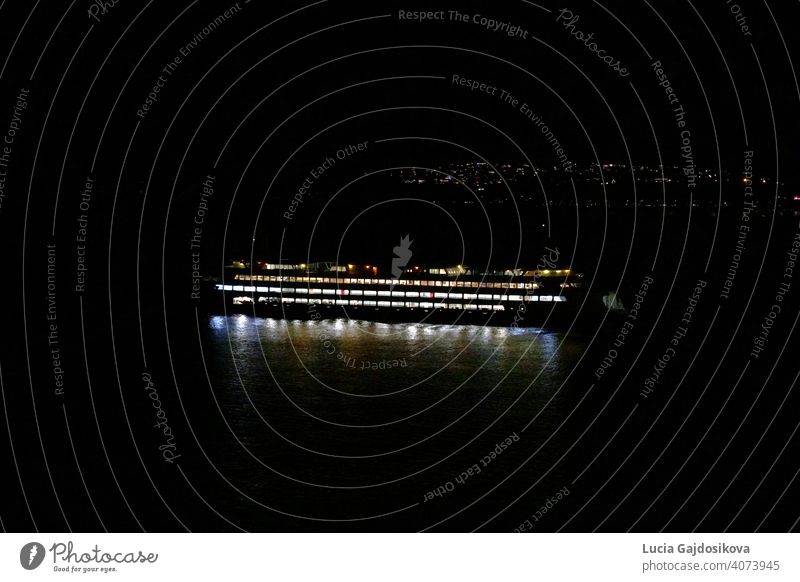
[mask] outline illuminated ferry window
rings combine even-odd
[[[349,301],[347,300],[342,300],[338,299],[334,301],[336,305],[345,306],[349,304]]]
[[[525,297],[525,301],[534,302],[538,301],[539,300],[539,296],[535,295],[526,295]]]
[[[377,292],[374,290],[364,290],[364,295],[367,296],[376,296]]]
[[[238,285],[233,287],[233,291],[240,291],[240,292],[244,290],[244,287],[240,285]]]
[[[220,284],[215,284],[215,289],[218,290],[223,290],[224,288],[224,286]]]
[[[295,301],[297,303],[301,303],[305,304],[309,302],[310,301],[306,298],[296,298]]]
[[[400,302],[394,301],[390,303],[392,307],[404,307],[404,302]]]
[[[481,304],[477,307],[481,310],[491,310],[493,306],[491,305],[483,304]]]
[[[335,294],[336,290],[335,289],[331,289],[327,288],[326,289],[322,289],[322,294],[325,295],[331,295]]]
[[[421,292],[420,295],[421,298],[427,298],[431,299],[434,297],[434,293],[430,292]]]
[[[420,293],[415,291],[409,291],[405,293],[405,296],[408,298],[418,298],[420,295]]]
[[[449,303],[448,305],[447,303],[447,308],[452,309],[461,309],[462,307],[462,305],[457,303]]]
[[[294,293],[296,289],[292,288],[285,287],[283,288],[282,289],[282,293],[285,294]]]
[[[311,288],[313,289],[309,289],[309,294],[321,294],[322,290],[318,288]]]
[[[433,305],[435,306],[434,307],[438,309],[439,308],[446,308],[447,306],[447,304],[443,303],[437,303]]]
[[[464,282],[462,281],[457,281],[455,284],[456,287],[464,287]]]
[[[420,306],[419,302],[406,302],[406,307],[414,308],[418,308]]]
[[[363,302],[360,300],[350,300],[349,303],[352,306],[361,306]]]
[[[492,295],[490,294],[478,294],[478,296],[477,296],[479,300],[490,300],[492,299]]]
[[[231,285],[223,285],[223,290],[226,291],[231,291],[233,290],[233,286]]]
[[[405,296],[405,292],[401,291],[392,291],[391,294],[392,297],[403,297]]]
[[[357,296],[361,296],[363,293],[363,291],[361,290],[350,290],[350,295]]]
[[[502,305],[494,305],[493,308],[493,310],[498,311],[504,311],[505,309],[506,308]]]
[[[310,303],[308,304],[320,304],[322,300],[319,298],[309,298],[308,302]]]
[[[563,296],[554,296],[553,299],[554,301],[563,302],[567,301],[567,298]]]
[[[246,303],[251,303],[253,302],[252,297],[246,296],[239,296],[233,298],[233,304],[236,305],[240,305]]]
[[[301,294],[306,294],[308,293],[308,289],[304,288],[297,288],[295,291],[296,293]]]
[[[553,297],[548,295],[544,295],[540,296],[540,301],[542,301],[549,302],[553,300]]]
[[[266,303],[269,299],[266,297],[259,297],[258,300],[259,303]]]
[[[242,276],[238,274],[236,276],[235,274],[234,280],[241,280]]]
[[[295,302],[295,298],[291,297],[284,297],[280,300],[284,303],[293,303]]]
[[[523,301],[523,296],[521,295],[509,295],[507,296],[509,301]]]
[[[380,296],[390,296],[391,294],[391,292],[387,290],[380,290],[376,293]]]
[[[392,304],[388,301],[378,301],[377,303],[379,307],[388,307]]]
[[[477,298],[477,294],[469,294],[465,293],[463,297],[464,297],[465,300],[476,300]]]
[[[268,292],[279,293],[281,292],[281,288],[279,287],[270,287]]]
[[[504,295],[493,294],[492,297],[493,300],[498,301],[504,300]]]
[[[330,305],[334,304],[334,300],[332,299],[322,299],[321,302],[324,305]]]
[[[338,289],[337,292],[338,295],[347,295],[349,294],[349,290],[345,289]]]
[[[430,302],[420,302],[419,305],[422,308],[427,308],[429,309],[434,307],[434,304]]]
[[[467,304],[463,306],[464,309],[469,310],[477,310],[477,305],[473,304]]]
[[[448,293],[447,296],[451,299],[462,299],[462,294],[458,293]]]
[[[364,302],[364,306],[373,306],[371,307],[377,306],[377,302],[376,301],[366,300]]]

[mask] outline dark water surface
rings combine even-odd
[[[205,360],[215,405],[207,413],[223,422],[218,438],[209,440],[206,429],[199,438],[219,471],[242,492],[223,509],[245,518],[249,528],[288,528],[321,527],[314,520],[329,520],[337,528],[356,517],[358,529],[422,529],[444,520],[499,485],[500,496],[489,492],[478,515],[469,510],[474,527],[503,507],[497,500],[530,485],[550,470],[543,482],[554,493],[569,482],[562,466],[553,466],[569,443],[568,432],[556,430],[585,394],[587,386],[569,378],[586,345],[587,337],[542,329],[378,323],[342,320],[322,321],[287,321],[238,315],[208,317],[203,336]],[[529,505],[513,509],[510,524],[527,518]],[[497,444],[510,437],[510,443],[492,456]],[[544,442],[548,443],[527,463],[526,458]],[[459,515],[449,523],[464,526]],[[444,495],[429,494],[443,485]],[[277,512],[246,500],[248,496]],[[465,471],[468,477],[454,480]]]

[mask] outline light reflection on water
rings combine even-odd
[[[303,489],[294,481],[346,487],[398,480],[398,491],[415,499],[426,486],[445,480],[494,446],[494,442],[530,425],[524,439],[506,459],[519,463],[545,441],[549,443],[520,472],[520,480],[532,482],[554,463],[571,440],[556,430],[573,409],[587,387],[564,383],[584,349],[585,339],[543,329],[379,323],[341,320],[302,321],[257,318],[237,315],[209,317],[202,342],[214,404],[210,414],[221,414],[225,425],[207,440],[223,470],[266,498],[277,494],[283,504],[326,515],[338,490]],[[377,504],[382,499],[379,488],[356,492],[359,503],[373,495]],[[562,484],[561,468],[548,474],[546,488]],[[422,474],[426,485],[413,485],[404,476]],[[276,478],[273,469],[288,477]]]
[[[349,425],[366,412],[384,422],[406,418],[413,411],[423,409],[454,393],[480,394],[492,389],[506,395],[528,391],[536,395],[548,395],[558,390],[583,349],[583,340],[560,332],[531,328],[431,325],[407,323],[391,324],[343,320],[296,321],[235,315],[209,317],[207,349],[215,388],[224,393],[243,395],[256,406],[260,398],[278,394],[315,418]],[[364,404],[364,398],[384,402]]]

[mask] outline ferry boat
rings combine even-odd
[[[341,264],[330,262],[299,264],[257,262],[252,267],[242,262],[235,262],[226,268],[224,280],[213,282],[214,308],[230,312],[290,319],[316,319],[347,318],[356,320],[470,324],[488,324],[512,326],[559,326],[572,324],[580,313],[587,317],[618,309],[600,296],[589,302],[583,275],[569,268],[477,270],[464,265],[437,267],[412,266],[401,270],[398,276],[383,276],[376,265]]]

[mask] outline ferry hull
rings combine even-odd
[[[501,311],[382,307],[344,306],[313,304],[249,303],[235,304],[231,301],[219,302],[216,309],[208,309],[215,314],[242,314],[268,318],[294,320],[317,320],[344,319],[392,323],[413,323],[443,325],[471,325],[513,327],[541,327],[565,329],[570,327],[583,328],[600,326],[604,319],[615,319],[618,314],[608,312],[602,305],[600,296],[580,307],[582,297],[568,303],[508,305]]]

